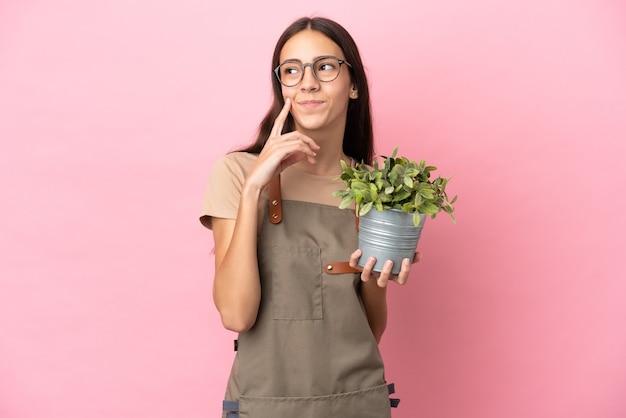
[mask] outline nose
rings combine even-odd
[[[319,87],[319,82],[315,76],[313,72],[313,68],[312,64],[308,64],[304,66],[303,72],[303,76],[300,87],[304,90],[313,90]],[[307,71],[308,68],[308,73]]]

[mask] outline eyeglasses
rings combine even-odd
[[[294,59],[286,60],[273,70],[280,83],[287,87],[293,87],[299,84],[303,78],[305,67],[310,66],[315,78],[321,82],[333,82],[339,75],[342,64],[352,67],[347,61],[339,59],[334,56],[320,56],[311,63],[304,64],[299,60]]]

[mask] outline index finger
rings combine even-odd
[[[291,104],[291,99],[286,97],[285,103],[281,111],[276,118],[273,126],[271,132],[270,136],[275,137],[282,135],[282,130],[284,126],[284,123],[290,110]]]

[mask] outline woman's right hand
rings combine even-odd
[[[286,97],[284,106],[274,122],[270,135],[257,159],[255,165],[246,180],[249,186],[255,186],[255,188],[260,189],[266,185],[278,174],[288,167],[305,158],[312,164],[316,164],[316,151],[320,149],[319,145],[311,138],[297,131],[293,131],[288,133],[283,134],[282,131],[286,120],[291,108],[291,99]]]

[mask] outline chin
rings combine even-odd
[[[301,130],[306,130],[310,131],[322,129],[328,125],[325,119],[321,120],[318,118],[305,118],[301,119],[295,119],[295,123],[296,129]]]

